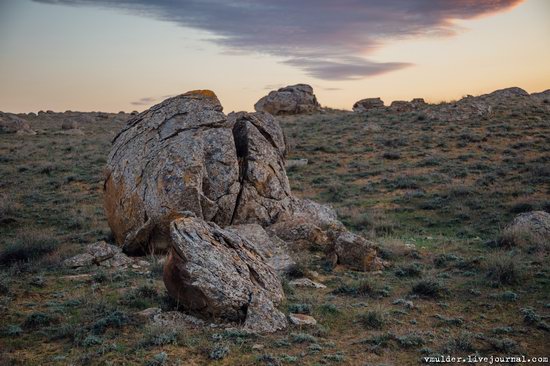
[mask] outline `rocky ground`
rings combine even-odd
[[[24,132],[0,134],[0,351],[0,364],[42,365],[46,364],[243,365],[276,365],[295,364],[406,365],[419,364],[423,355],[452,354],[549,356],[550,330],[550,276],[547,234],[531,237],[506,225],[519,213],[550,210],[549,132],[550,112],[545,95],[527,96],[514,90],[438,106],[418,107],[400,103],[394,109],[379,106],[356,113],[325,109],[315,114],[277,117],[286,134],[290,152],[287,172],[293,195],[332,205],[348,228],[380,245],[380,256],[391,265],[382,271],[358,272],[346,266],[332,266],[321,249],[312,245],[285,276],[283,287],[287,299],[278,307],[290,320],[289,328],[269,335],[245,332],[237,323],[220,324],[178,312],[176,303],[168,297],[162,280],[163,256],[127,257],[106,243],[115,243],[106,220],[102,201],[105,167],[112,140],[131,115],[73,112],[10,116],[9,128],[22,128]],[[89,266],[67,266],[65,260],[84,253]],[[535,214],[538,223],[548,219],[544,213]]]

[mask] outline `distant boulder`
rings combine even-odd
[[[521,247],[530,247],[550,249],[550,213],[543,211],[531,211],[517,215],[510,224],[505,227],[501,234],[499,241],[501,246],[510,247],[518,246]]]
[[[4,113],[0,112],[0,133],[5,133],[10,134],[12,133],[20,135],[36,135],[36,132],[32,130],[28,122],[25,120],[13,114],[9,113]]]
[[[393,101],[389,107],[390,111],[399,113],[408,112],[409,112],[421,109],[427,106],[428,105],[424,100],[423,98],[416,98],[410,101]]]
[[[272,91],[266,96],[260,99],[254,106],[255,110],[259,112],[266,112],[275,115],[290,115],[316,112],[320,110],[320,105],[318,102],[311,86],[304,84],[298,84],[281,88],[276,91]]]
[[[74,120],[70,119],[69,120],[65,120],[62,122],[61,129],[63,130],[67,130],[78,129],[79,127],[78,123]]]
[[[550,89],[537,93],[533,93],[529,96],[534,99],[546,104],[550,104]]]
[[[510,98],[508,97],[524,97],[529,96],[529,93],[522,89],[518,87],[509,87],[511,88],[500,89],[492,92],[486,95],[486,96],[491,97]]]
[[[384,108],[384,102],[378,97],[376,98],[368,98],[357,101],[353,106],[353,111],[358,112],[364,112],[370,110],[376,109],[380,109]]]

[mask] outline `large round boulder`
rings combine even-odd
[[[114,139],[107,163],[104,187],[104,204],[109,225],[117,242],[127,252],[132,253],[168,249],[170,241],[168,224],[186,210],[192,212],[198,217],[224,226],[232,224],[258,223],[264,226],[272,224],[290,203],[290,189],[284,166],[285,145],[283,132],[273,117],[265,113],[239,113],[226,116],[216,95],[208,89],[190,92],[168,99],[131,119]]]
[[[261,98],[254,106],[255,110],[259,112],[266,112],[275,115],[289,115],[315,112],[320,110],[320,105],[318,102],[311,86],[304,84],[297,84],[278,89],[277,91],[271,91],[268,95]]]

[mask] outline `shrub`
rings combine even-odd
[[[475,350],[472,341],[472,337],[471,333],[467,332],[463,332],[456,337],[452,339],[443,347],[443,351],[446,353],[467,352],[471,352]]]
[[[448,265],[453,262],[463,261],[463,258],[452,253],[444,253],[446,254],[441,254],[435,257],[434,261],[434,265],[437,267],[444,267]]]
[[[158,302],[159,296],[158,291],[153,286],[143,285],[139,287],[126,293],[122,301],[123,304],[133,308],[144,309],[150,307],[154,302]]]
[[[0,295],[7,295],[10,293],[11,287],[11,282],[7,276],[0,275]]]
[[[92,332],[95,334],[103,334],[109,327],[120,328],[125,325],[129,323],[129,319],[127,315],[123,312],[118,310],[112,312],[101,318],[94,323],[92,327]]]
[[[305,333],[294,333],[292,334],[291,335],[291,339],[293,343],[316,343],[317,339],[313,336],[309,334]]]
[[[220,360],[226,357],[229,353],[229,348],[225,346],[221,345],[215,345],[213,349],[211,350],[209,354],[209,358],[213,360]]]
[[[404,348],[410,348],[423,346],[425,343],[424,339],[419,335],[415,333],[410,333],[412,334],[408,334],[396,337],[396,340],[399,345],[400,346]]]
[[[408,265],[404,265],[397,267],[395,271],[395,275],[399,277],[417,277],[421,276],[422,272],[422,268],[420,264],[416,263],[413,263]]]
[[[308,304],[291,304],[288,306],[288,310],[290,313],[309,314],[311,313],[311,306]]]
[[[158,326],[152,326],[154,327],[149,327],[146,331],[144,339],[140,344],[145,347],[150,346],[163,346],[172,344],[176,345],[178,340],[178,334],[176,330]]]
[[[168,360],[168,356],[165,352],[161,352],[153,356],[153,358],[147,362],[146,363],[145,365],[148,366],[161,366],[165,365]]]
[[[103,340],[99,337],[95,335],[88,335],[82,342],[82,346],[87,347],[89,347],[102,344],[103,342]]]
[[[319,312],[323,314],[324,315],[336,315],[340,313],[340,311],[336,305],[328,303],[324,303],[326,304],[322,304],[319,308]]]
[[[49,325],[54,322],[54,318],[47,314],[40,312],[35,312],[28,315],[23,324],[24,329],[25,328],[30,329],[36,328],[42,326]]]
[[[486,264],[486,277],[496,286],[518,284],[523,276],[521,271],[516,262],[510,255],[502,253],[504,254],[497,254],[489,258]]]
[[[360,315],[359,320],[364,327],[368,329],[382,329],[384,325],[385,325],[387,321],[386,319],[386,315],[383,311],[379,310],[372,310]]]
[[[367,280],[362,280],[364,281],[359,281],[348,284],[343,284],[335,289],[332,293],[335,294],[339,294],[351,296],[371,296],[379,293],[379,289],[378,291],[371,282]]]
[[[0,265],[7,265],[19,262],[26,262],[38,259],[54,251],[58,245],[58,241],[50,235],[40,231],[31,230],[20,233],[14,240],[7,243],[0,251]]]
[[[412,293],[419,296],[427,298],[439,298],[448,293],[448,289],[438,282],[433,280],[421,280],[413,285],[412,289]]]

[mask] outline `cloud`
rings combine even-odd
[[[136,106],[149,105],[158,100],[159,100],[159,98],[151,97],[145,97],[135,101],[131,102],[131,104]]]
[[[395,39],[432,36],[452,36],[461,30],[454,21],[489,15],[509,9],[523,1],[521,0],[322,0],[178,0],[34,0],[43,3],[73,5],[88,5],[117,8],[126,11],[159,19],[210,32],[214,36],[212,41],[225,46],[228,53],[257,52],[285,58],[284,63],[299,68],[308,74],[320,79],[333,80],[356,79],[400,69],[409,65],[405,62],[374,62],[365,58],[377,48]]]
[[[309,75],[320,79],[329,80],[345,80],[360,79],[366,76],[370,76],[384,73],[400,69],[412,65],[409,63],[399,63],[393,62],[381,63],[369,61],[358,57],[347,57],[334,61],[328,61],[305,58],[296,58],[285,61],[286,64],[298,67],[306,71]]]

